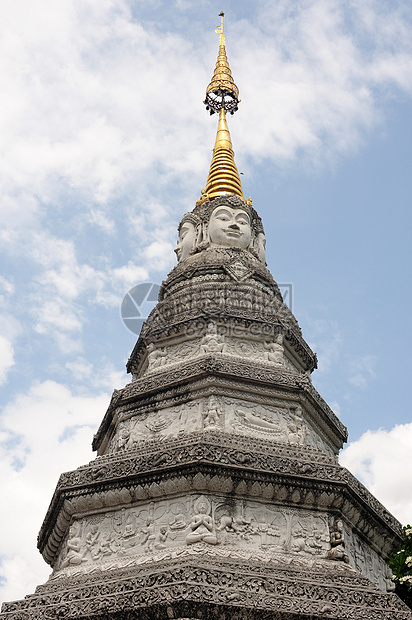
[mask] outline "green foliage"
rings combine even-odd
[[[403,528],[404,534],[404,540],[402,545],[398,551],[393,554],[389,562],[389,565],[392,570],[394,575],[393,580],[396,586],[395,591],[404,602],[412,609],[412,527],[409,525]]]

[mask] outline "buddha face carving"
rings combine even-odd
[[[175,250],[176,255],[179,262],[186,259],[189,255],[195,241],[196,231],[195,227],[193,223],[189,221],[184,221],[180,228],[178,241]]]
[[[257,235],[256,244],[256,249],[259,260],[265,265],[266,265],[266,240],[265,236],[263,232],[261,232]]]
[[[209,238],[212,247],[220,246],[231,247],[236,247],[246,249],[250,246],[252,235],[250,219],[248,214],[242,209],[233,208],[227,205],[221,205],[212,212],[209,223]]]

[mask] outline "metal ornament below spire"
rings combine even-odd
[[[210,199],[226,194],[235,194],[244,200],[240,177],[234,159],[234,153],[232,146],[231,138],[226,120],[225,109],[222,107],[220,111],[219,121],[214,150],[206,186],[204,194]]]
[[[221,22],[221,26],[214,31],[219,35],[219,51],[215,69],[212,79],[206,90],[206,97],[204,102],[211,115],[218,112],[223,109],[231,114],[238,110],[239,96],[239,90],[235,83],[231,73],[226,53],[225,44],[225,37],[223,33],[223,21],[224,13],[220,12]]]

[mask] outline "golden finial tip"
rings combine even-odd
[[[226,194],[234,194],[244,200],[240,177],[234,159],[234,154],[229,131],[226,120],[226,112],[232,114],[238,109],[239,97],[239,91],[232,76],[226,54],[225,39],[223,32],[223,23],[224,11],[219,14],[222,23],[215,31],[219,36],[219,51],[214,73],[211,81],[206,90],[206,97],[204,103],[211,115],[219,111],[219,121],[215,144],[207,182],[196,205]]]
[[[239,97],[239,90],[233,79],[226,54],[225,41],[225,37],[223,33],[223,21],[224,13],[222,10],[220,14],[221,20],[221,25],[214,30],[219,36],[219,51],[215,69],[212,79],[206,90],[206,97],[204,103],[211,115],[223,109],[232,114],[238,109]]]

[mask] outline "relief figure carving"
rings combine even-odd
[[[166,549],[168,545],[164,543],[166,543],[169,536],[168,526],[161,526],[159,532],[157,541],[155,545],[153,546],[157,549]]]
[[[87,534],[85,541],[91,556],[93,560],[97,560],[101,555],[100,535],[100,531],[97,524],[91,524],[90,530]]]
[[[299,515],[292,512],[284,514],[286,521],[286,526],[282,529],[286,532],[282,544],[284,551],[288,552],[309,554],[310,555],[326,555],[329,537],[326,517],[312,515],[301,513]]]
[[[204,413],[204,427],[207,428],[215,427],[218,425],[219,419],[222,414],[221,408],[220,408],[218,399],[215,395],[211,395],[208,400],[206,406]]]
[[[100,551],[103,556],[110,555],[117,552],[121,547],[117,532],[112,529],[104,532],[100,544]]]
[[[167,359],[167,352],[162,348],[156,348],[154,344],[150,343],[147,347],[148,355],[149,368],[151,369],[160,367],[166,364]]]
[[[166,417],[166,415],[160,415],[156,411],[156,414],[148,418],[145,425],[150,431],[154,433],[158,433],[164,430],[170,426],[174,422],[173,417]]]
[[[267,264],[266,261],[266,238],[264,233],[260,231],[256,237],[255,243],[255,247],[256,253],[260,261],[265,265]]]
[[[85,558],[86,549],[83,548],[81,538],[81,529],[79,524],[75,523],[70,527],[68,542],[67,543],[67,554],[61,565],[61,568],[64,568],[68,566],[77,566],[81,564],[86,561]]]
[[[242,425],[259,431],[274,434],[279,438],[284,435],[284,431],[280,423],[279,416],[271,412],[266,412],[257,407],[255,409],[250,411],[241,409],[235,409],[235,420]]]
[[[156,540],[156,537],[154,523],[152,518],[148,518],[145,525],[141,530],[141,545],[143,545],[146,553],[152,551]]]
[[[117,451],[125,450],[129,441],[130,437],[130,431],[129,424],[126,425],[125,423],[120,423],[119,428],[119,430],[117,442]]]
[[[254,529],[250,520],[246,520],[244,516],[241,515],[233,516],[225,514],[221,516],[219,525],[217,529],[219,531],[223,531],[230,534],[234,534],[240,538],[244,540],[250,540],[250,535],[256,533]]]
[[[206,354],[212,352],[225,352],[226,348],[224,337],[218,334],[216,325],[214,322],[210,322],[207,327],[206,333],[202,339],[200,346],[201,352]]]
[[[173,503],[170,508],[171,516],[168,525],[170,530],[175,531],[179,531],[183,530],[187,527],[185,516],[185,509],[183,504],[179,503]]]
[[[215,527],[214,518],[210,515],[211,509],[210,503],[205,496],[201,496],[196,501],[194,505],[195,513],[192,518],[190,525],[192,531],[187,534],[186,539],[187,545],[199,542],[204,542],[213,545],[218,544]]]
[[[291,406],[290,410],[288,424],[288,443],[295,443],[300,445],[304,445],[308,430],[303,420],[302,409],[300,406],[293,408]]]
[[[328,558],[334,560],[340,560],[349,563],[349,557],[345,550],[345,540],[344,533],[343,524],[341,520],[336,519],[334,523],[333,528],[330,533],[330,543],[331,547],[327,555]]]
[[[274,342],[264,342],[264,346],[266,351],[264,353],[264,359],[275,364],[283,365],[284,352],[283,341],[283,335],[279,334]]]

